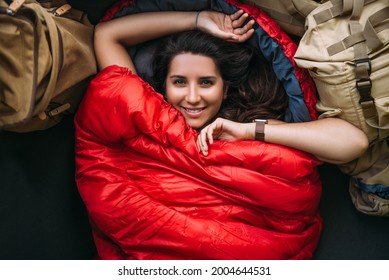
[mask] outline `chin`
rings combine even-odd
[[[203,126],[195,125],[191,125],[189,124],[192,128],[196,130],[201,130],[199,129],[203,128]]]
[[[202,129],[205,125],[204,123],[194,122],[188,121],[190,122],[187,122],[193,129],[198,130]]]

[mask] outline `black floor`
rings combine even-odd
[[[369,216],[361,213],[356,210],[353,205],[348,192],[348,177],[340,172],[335,165],[325,164],[319,168],[323,183],[323,191],[320,208],[323,218],[323,229],[320,241],[314,257],[316,259],[331,259],[335,260],[348,259],[352,260],[363,259],[368,259],[372,260],[379,259],[389,260],[389,244],[388,240],[389,232],[389,218]]]
[[[70,116],[57,126],[45,131],[20,134],[0,131],[0,168],[1,172],[0,201],[0,259],[89,259],[94,257],[95,251],[85,209],[77,191],[74,178],[74,129],[72,120]]]

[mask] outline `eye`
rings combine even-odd
[[[174,79],[173,82],[174,85],[180,86],[184,86],[186,83],[185,79],[177,78],[179,79]]]
[[[203,79],[200,81],[200,85],[205,86],[211,86],[215,83],[210,79]]]

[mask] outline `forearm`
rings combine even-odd
[[[264,141],[270,143],[282,145],[310,153],[323,161],[336,164],[345,163],[350,161],[362,155],[368,147],[368,141],[367,137],[362,131],[351,124],[343,120],[335,118],[330,118],[313,121],[300,123],[287,123],[275,120],[270,120],[264,127]],[[211,145],[214,139],[219,139],[228,141],[247,140],[254,140],[256,123],[239,123],[219,118],[202,130],[197,140],[197,145],[199,149],[204,155],[208,155],[208,149],[207,140]]]
[[[364,152],[368,145],[367,137],[363,132],[349,123],[336,118],[329,118],[320,120],[302,123],[287,123],[274,125],[270,124],[265,126],[265,140],[266,142],[279,144],[294,148],[311,153],[320,159],[327,162],[338,164],[350,161],[358,157]]]
[[[126,47],[135,45],[143,42],[161,37],[178,32],[194,29],[195,23],[196,12],[153,12],[149,13],[136,14],[115,19],[107,22],[98,24],[95,31],[94,42],[97,61],[100,69],[110,65],[115,64],[129,68],[134,71],[135,70],[131,59],[127,53]]]

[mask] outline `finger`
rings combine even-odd
[[[203,144],[203,142],[201,142],[202,149],[201,147],[203,155],[206,156],[208,155],[208,146]]]
[[[203,130],[201,134],[201,147],[203,152],[207,152],[208,150],[208,148],[206,136],[206,131],[208,130]]]
[[[212,126],[211,124],[207,131],[207,136],[209,143],[209,144],[213,144],[213,134],[215,130],[216,124],[217,123],[213,123]]]
[[[211,34],[216,37],[227,40],[228,41],[237,41],[239,39],[239,35],[237,35],[231,32],[226,32],[219,30],[212,33]]]
[[[210,144],[213,144],[213,134],[214,130],[213,129],[209,129],[207,132],[207,137]]]
[[[233,21],[239,18],[244,12],[243,10],[238,10],[238,11],[231,15],[230,14],[230,19]]]
[[[227,39],[228,41],[236,43],[241,43],[246,41],[253,35],[254,31],[254,29],[249,30],[246,34],[240,35],[231,36],[231,39]]]
[[[247,13],[243,13],[240,17],[234,20],[232,20],[232,27],[235,28],[241,27],[246,21],[248,17],[248,14]]]
[[[231,23],[234,28],[242,26],[244,24],[248,17],[248,14],[244,12],[239,15],[239,16],[234,18],[234,19],[230,17],[231,21]]]
[[[199,136],[196,141],[196,144],[199,151],[200,152],[205,156],[209,155],[208,154],[208,151],[206,150],[204,150],[204,148],[202,144],[201,137]]]
[[[248,23],[243,26],[242,26],[239,28],[234,29],[234,34],[238,35],[242,35],[246,33],[253,28],[255,22],[254,20],[250,20]]]
[[[202,151],[201,142],[201,140],[200,135],[199,135],[196,141],[196,145],[200,153]]]
[[[214,140],[213,142],[213,131],[211,132],[206,133],[209,135],[207,135],[208,137],[209,143],[212,144],[213,144]]]
[[[254,29],[249,30],[247,33],[246,33],[240,36],[239,35],[238,42],[244,42],[248,40],[253,34],[254,33]]]

